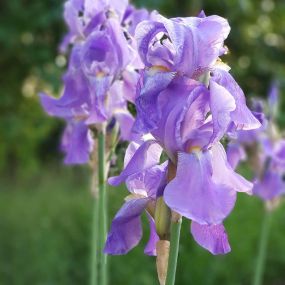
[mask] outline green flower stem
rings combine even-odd
[[[180,233],[182,221],[183,220],[180,216],[177,220],[173,221],[172,220],[171,226],[170,247],[169,258],[168,263],[167,276],[166,281],[166,285],[174,285],[175,283],[175,279],[177,263],[179,248]]]
[[[258,256],[257,257],[255,272],[253,281],[253,285],[262,285],[262,282],[264,273],[266,257],[267,253],[267,246],[269,237],[271,222],[271,218],[272,214],[270,211],[266,211],[265,214],[263,221],[262,229],[260,239]]]
[[[99,214],[99,203],[98,199],[99,199],[98,195],[95,195],[95,194],[97,190],[96,188],[93,194],[94,194],[93,218],[92,227],[92,231],[91,252],[91,269],[90,267],[91,272],[90,285],[97,285],[98,283],[98,237],[97,232],[98,234]],[[93,191],[93,186],[97,187],[97,183],[96,183],[93,178],[92,185],[92,189]],[[94,172],[93,175],[96,173],[96,174],[98,173]]]
[[[99,203],[99,245],[100,271],[99,278],[100,282],[97,284],[103,285],[107,285],[107,255],[103,251],[107,233],[107,206],[106,183],[106,175],[107,177],[105,154],[106,150],[105,149],[105,133],[104,129],[98,133],[98,169]]]

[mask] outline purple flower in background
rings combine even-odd
[[[127,8],[128,2],[127,0],[118,1],[114,0],[102,0],[98,1],[86,0],[67,0],[64,5],[64,18],[69,30],[67,34],[64,38],[60,46],[60,51],[65,52],[69,44],[73,44],[77,42],[83,41],[88,35],[96,29],[100,28],[101,25],[104,24],[110,15],[117,18],[119,25]]]
[[[65,3],[65,18],[70,30],[68,37],[73,39],[68,42],[73,43],[67,73],[63,76],[64,90],[62,96],[57,99],[43,93],[40,95],[42,106],[49,115],[63,118],[67,123],[67,129],[63,138],[62,149],[66,154],[65,162],[68,164],[85,163],[89,161],[89,154],[92,150],[93,143],[90,128],[99,124],[110,124],[114,118],[120,127],[120,137],[124,140],[129,140],[133,138],[131,130],[134,120],[127,107],[127,101],[134,102],[134,96],[139,75],[136,70],[143,66],[138,56],[134,39],[127,31],[123,21],[135,13],[141,13],[132,7],[132,11],[128,12],[129,7],[126,1],[88,1],[70,0]],[[130,19],[127,26],[130,30],[133,26]],[[142,17],[148,17],[148,13],[144,11]]]
[[[253,171],[254,177],[254,181],[253,194],[268,202],[272,201],[285,193],[285,183],[284,179],[285,169],[285,142],[283,138],[281,138],[276,126],[275,117],[277,113],[278,105],[278,88],[275,82],[271,87],[268,97],[268,102],[263,102],[260,100],[253,100],[253,106],[254,114],[262,124],[261,128],[257,130],[245,131],[237,131],[234,137],[230,143],[227,150],[229,163],[235,168],[241,160],[248,160],[248,162]],[[267,112],[267,116],[263,115]]]
[[[160,192],[169,208],[180,215],[192,220],[191,232],[195,240],[202,246],[214,254],[223,254],[229,252],[230,248],[225,230],[222,223],[234,207],[237,192],[244,192],[251,193],[253,185],[234,171],[228,162],[225,150],[219,141],[228,131],[259,128],[261,124],[246,106],[244,94],[227,69],[217,63],[219,56],[226,52],[223,43],[229,32],[229,26],[226,20],[217,16],[194,18],[183,18],[167,19],[157,14],[152,14],[151,20],[145,21],[138,25],[136,32],[139,53],[146,67],[139,82],[135,104],[137,109],[137,115],[133,130],[138,133],[151,134],[153,139],[142,144],[128,161],[120,175],[109,179],[110,184],[115,186],[159,163],[162,149],[166,153],[169,160],[167,170],[168,174],[172,171],[170,165],[176,170],[172,178]]]

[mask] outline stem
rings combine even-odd
[[[99,285],[107,285],[107,255],[103,251],[105,243],[107,232],[107,214],[106,179],[106,170],[105,149],[105,131],[103,130],[98,133],[98,172],[99,194],[99,236],[100,270],[100,280]]]
[[[267,247],[270,229],[271,221],[271,213],[270,211],[266,211],[264,216],[261,234],[259,246],[259,250],[257,258],[255,272],[253,281],[253,285],[262,285],[262,283],[264,272],[265,263],[267,251]]]
[[[175,279],[177,263],[179,247],[180,233],[182,221],[182,220],[181,216],[177,221],[172,221],[171,226],[170,249],[168,265],[166,283],[166,285],[174,285],[175,283]]]
[[[97,285],[98,283],[98,262],[97,257],[98,257],[97,253],[98,249],[98,240],[97,235],[98,231],[99,213],[98,196],[94,196],[94,200],[93,215],[92,230],[92,234],[91,253],[91,274],[90,285]],[[94,172],[93,176],[96,173]]]

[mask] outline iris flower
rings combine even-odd
[[[58,98],[54,98],[42,93],[40,97],[43,108],[50,115],[64,119],[67,123],[67,127],[63,137],[62,148],[66,154],[65,163],[69,164],[86,163],[89,159],[89,154],[92,150],[94,144],[90,128],[103,124],[113,124],[114,118],[119,125],[121,139],[129,141],[132,137],[130,131],[134,120],[127,107],[127,102],[133,100],[139,75],[137,71],[142,65],[137,53],[134,39],[128,30],[134,28],[130,19],[134,13],[140,13],[133,8],[130,12],[126,1],[90,1],[70,0],[65,3],[65,18],[69,28],[68,41],[72,46],[68,69],[63,78],[64,88],[62,96]],[[141,11],[143,17],[148,17],[147,11]]]
[[[260,123],[246,106],[244,94],[241,89],[228,71],[228,67],[220,63],[219,57],[225,52],[224,41],[229,32],[230,28],[226,20],[217,16],[206,17],[202,12],[199,17],[167,19],[157,14],[152,14],[152,19],[139,24],[136,30],[136,37],[141,58],[146,66],[139,82],[135,103],[137,110],[137,117],[132,131],[139,133],[150,134],[154,139],[143,142],[126,165],[120,175],[109,179],[110,184],[115,186],[127,180],[134,175],[138,175],[153,167],[159,165],[162,149],[168,158],[168,164],[166,172],[170,172],[170,165],[174,165],[175,172],[172,180],[167,182],[159,192],[170,209],[175,212],[191,220],[191,232],[196,242],[214,254],[223,254],[229,252],[230,248],[223,222],[233,209],[236,199],[236,192],[242,192],[251,193],[253,185],[234,171],[228,162],[225,150],[219,141],[227,132],[235,130],[248,130],[260,127]],[[107,252],[112,254],[125,253],[118,250],[112,251],[112,234],[107,239],[108,248]],[[125,232],[120,239],[124,239],[131,233]]]

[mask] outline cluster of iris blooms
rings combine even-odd
[[[197,17],[175,18],[168,19],[158,13],[135,8],[126,1],[106,0],[97,1],[85,0],[70,0],[65,3],[64,17],[69,29],[60,47],[62,52],[69,52],[69,66],[63,78],[64,90],[61,98],[54,98],[44,94],[40,94],[42,106],[49,115],[62,118],[68,123],[62,139],[62,148],[65,153],[65,164],[85,164],[94,158],[94,151],[97,147],[96,138],[99,133],[107,135],[106,150],[110,151],[119,139],[129,141],[124,160],[124,168],[118,176],[109,178],[108,183],[116,187],[124,181],[130,193],[113,220],[105,244],[104,253],[114,255],[125,254],[137,245],[142,237],[141,215],[146,212],[150,228],[150,237],[144,251],[147,255],[157,255],[157,266],[160,283],[172,284],[168,275],[173,259],[177,258],[171,249],[179,233],[171,230],[185,218],[191,220],[190,231],[195,241],[213,254],[226,254],[231,250],[223,222],[232,211],[236,200],[237,192],[253,193],[271,202],[284,193],[285,141],[276,135],[274,119],[276,101],[276,90],[271,93],[272,107],[266,119],[260,103],[256,102],[253,112],[247,107],[244,93],[230,73],[230,68],[219,58],[227,52],[224,42],[231,30],[227,20],[218,16],[206,16],[202,11]],[[254,181],[250,182],[234,171],[240,160],[245,159],[247,150],[249,161],[256,171]],[[137,109],[135,118],[127,109],[130,102]],[[221,141],[226,137],[230,139],[227,153]]]

